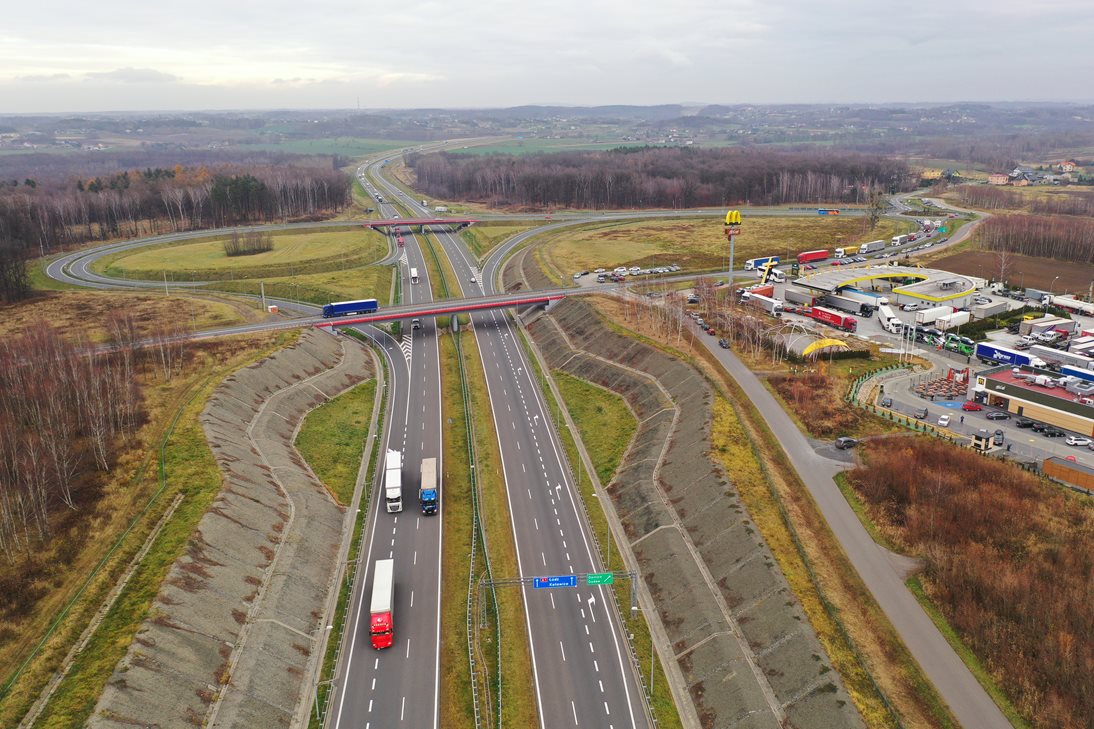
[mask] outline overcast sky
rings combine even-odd
[[[859,102],[988,100],[1094,101],[1094,0],[827,0],[553,0],[549,2],[448,1],[238,0],[109,0],[105,3],[44,1],[9,3],[0,17],[0,113],[134,110],[353,107],[473,107],[552,103],[577,105],[674,103]]]

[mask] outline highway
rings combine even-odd
[[[504,312],[495,311],[471,316],[485,374],[502,460],[502,464],[520,576],[577,575],[604,570],[592,542],[586,520],[538,385],[513,326]],[[605,588],[587,586],[579,583],[576,588],[542,589],[522,586],[541,727],[651,727],[620,623]],[[498,262],[481,273],[457,236],[441,233],[437,237],[455,272],[457,286],[465,295],[494,293]],[[420,205],[390,185],[383,193],[401,197],[404,204],[418,212]]]
[[[400,342],[369,327],[361,328],[383,344],[390,371],[389,407],[376,469],[358,570],[346,619],[348,625],[335,677],[334,698],[326,726],[338,728],[439,727],[439,678],[441,551],[443,535],[443,505],[436,516],[422,516],[416,500],[422,458],[437,457],[439,473],[444,473],[441,434],[439,347],[433,319],[423,319],[421,329],[411,330],[407,321]],[[395,578],[394,644],[379,652],[372,647],[369,632],[369,608],[375,560],[393,558]],[[399,260],[404,300],[411,305],[432,302],[429,275],[420,251],[409,236]],[[386,513],[382,485],[384,457],[389,448],[403,453],[403,512]],[[419,269],[419,284],[410,282],[409,268]]]

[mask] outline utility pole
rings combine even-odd
[[[260,286],[262,305],[262,309],[264,313],[268,311],[265,294],[264,287],[264,282],[260,282]]]
[[[167,281],[166,272],[167,271],[163,270],[163,276],[165,292],[165,296],[169,295],[168,285]]]

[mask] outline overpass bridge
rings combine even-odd
[[[424,304],[394,306],[368,314],[326,318],[314,321],[314,326],[323,327],[363,324],[373,324],[399,320],[448,315],[503,308],[543,305],[577,292],[573,290],[562,289],[545,292],[531,292],[519,295],[509,294],[442,300]]]
[[[391,218],[393,219],[372,220],[364,221],[363,226],[370,229],[381,229],[387,232],[397,229],[402,226],[417,226],[423,229],[427,227],[434,227],[455,226],[456,231],[479,222],[475,219],[465,218]]]

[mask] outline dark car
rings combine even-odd
[[[1033,432],[1044,433],[1049,426],[1043,423],[1035,422],[1029,426]]]
[[[999,411],[993,411],[988,413],[987,413],[985,417],[990,420],[1006,420],[1010,419],[1010,414],[1005,412]]]
[[[1006,327],[1007,331],[1012,334],[1017,334],[1020,330],[1020,323],[1014,323]]]
[[[1004,441],[1004,432],[1000,429],[994,430],[993,439],[993,444],[997,446],[1003,445]]]
[[[725,349],[729,349],[729,343],[727,339],[723,338],[721,339],[720,339],[718,343],[721,348]]]
[[[1022,418],[1018,418],[1015,422],[1015,426],[1019,428],[1031,428],[1035,425],[1034,421],[1028,419]]]
[[[881,407],[891,408],[893,404],[892,398],[888,396],[882,397],[879,403]]]
[[[926,419],[928,415],[928,409],[925,407],[921,408],[917,408],[913,414],[915,418],[920,419]]]
[[[842,437],[838,437],[835,441],[835,447],[838,449],[849,449],[854,447],[858,444],[858,440],[851,437],[844,436]]]
[[[1066,435],[1064,431],[1052,427],[1048,427],[1044,429],[1043,434],[1045,437],[1054,438],[1063,437]]]

